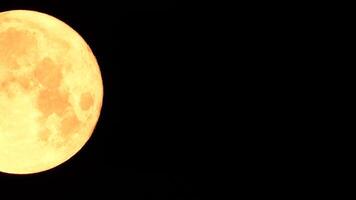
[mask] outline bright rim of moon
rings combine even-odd
[[[102,105],[103,95],[103,88],[100,70],[95,57],[87,44],[81,36],[65,23],[49,15],[33,11],[15,10],[0,13],[0,171],[12,174],[27,174],[36,173],[48,170],[62,164],[76,154],[85,144],[92,134],[99,117]]]

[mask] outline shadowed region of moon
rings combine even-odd
[[[61,67],[55,63],[49,58],[46,57],[40,62],[34,72],[34,74],[39,83],[43,85],[43,87],[54,88],[55,88],[59,87],[62,80]]]
[[[17,58],[26,54],[30,52],[36,44],[36,40],[34,36],[29,33],[28,31],[18,30],[14,28],[10,28],[5,31],[1,33],[0,34],[0,46],[2,50],[0,50],[0,57],[2,58],[0,62],[2,61],[6,65],[11,68],[19,68],[20,66],[17,62]]]
[[[92,106],[94,102],[94,98],[93,95],[88,92],[84,93],[81,96],[80,105],[82,109],[83,110],[87,110]]]
[[[76,130],[79,126],[81,122],[79,120],[73,111],[70,111],[68,115],[69,116],[64,117],[64,118],[61,123],[61,127],[60,132],[62,136],[62,137],[66,138]]]
[[[90,48],[79,34],[64,23],[48,15],[32,11],[16,10],[0,13],[0,171],[8,173],[21,174],[26,174],[44,171],[57,166],[66,161],[80,150],[90,137],[99,117],[103,98],[103,87],[99,67]],[[15,120],[18,126],[13,125]]]
[[[49,116],[51,114],[55,113],[59,115],[63,115],[64,113],[66,108],[70,105],[68,101],[68,94],[66,93],[61,92],[57,89],[49,89],[47,88],[40,91],[38,97],[37,101],[38,109],[45,117]]]
[[[22,88],[26,91],[30,90],[31,86],[31,83],[29,78],[24,76],[20,77],[22,76],[18,77],[17,77],[16,81],[20,84]]]

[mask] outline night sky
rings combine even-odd
[[[198,183],[201,177],[199,170],[194,164],[195,157],[190,153],[193,147],[191,132],[184,124],[184,116],[180,113],[182,101],[187,101],[180,96],[180,84],[184,84],[184,79],[178,76],[182,65],[179,61],[183,51],[177,47],[182,33],[180,26],[176,2],[172,0],[160,1],[127,1],[123,2],[111,0],[86,1],[78,0],[48,0],[44,1],[22,0],[0,0],[0,12],[9,10],[20,9],[32,10],[47,13],[67,23],[83,37],[92,49],[100,66],[104,84],[104,100],[101,116],[92,137],[82,150],[71,159],[57,168],[38,174],[19,176],[0,174],[0,194],[11,195],[13,200],[19,195],[26,198],[66,199],[75,197],[86,198],[99,195],[98,199],[199,199],[201,189]]]

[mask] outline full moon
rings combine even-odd
[[[102,105],[103,95],[103,85],[99,66],[89,46],[80,35],[65,23],[51,16],[40,12],[21,10],[0,12],[0,172],[15,174],[28,174],[42,172],[53,168],[65,162],[77,153],[89,139],[93,132],[99,117]]]

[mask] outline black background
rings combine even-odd
[[[59,0],[33,1],[29,0],[0,0],[0,12],[8,10],[21,9],[40,11],[51,15],[65,22],[78,32],[87,42],[96,56],[101,69],[104,85],[104,99],[102,112],[98,124],[92,137],[80,152],[67,162],[53,169],[42,173],[22,176],[17,176],[0,173],[0,193],[8,192],[14,199],[18,195],[22,195],[28,198],[70,198],[74,195],[80,197],[93,197],[98,194],[100,199],[199,199],[199,190],[198,181],[201,177],[198,172],[200,169],[194,165],[197,155],[192,154],[193,138],[190,131],[183,124],[187,123],[182,114],[182,102],[187,100],[180,96],[180,84],[184,84],[184,79],[178,76],[180,72],[180,56],[182,50],[177,48],[180,38],[179,19],[175,1],[170,0],[162,1],[131,1],[123,2],[111,0],[85,1],[75,0],[71,1]]]

